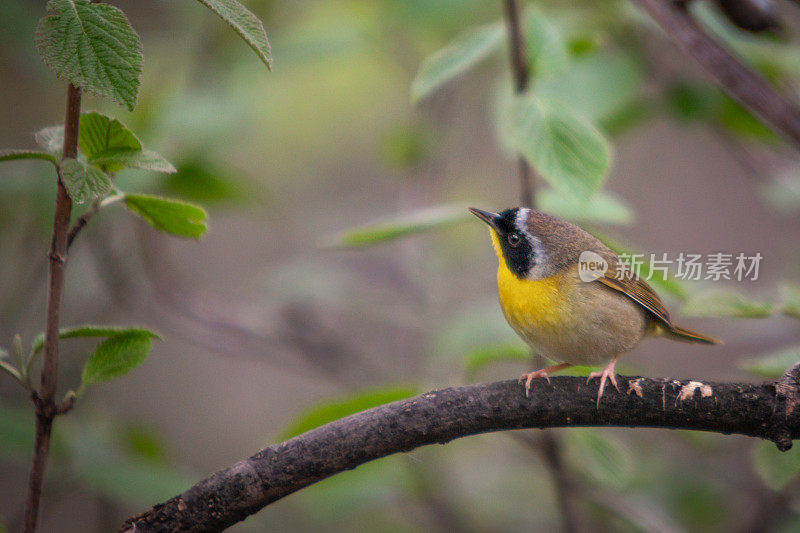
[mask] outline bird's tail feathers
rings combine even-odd
[[[664,333],[675,340],[686,342],[699,343],[713,345],[722,344],[721,340],[705,335],[678,326],[674,326],[670,329],[664,328]]]

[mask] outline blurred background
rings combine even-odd
[[[58,419],[43,501],[41,531],[106,531],[207,475],[307,427],[371,405],[446,386],[517,377],[535,364],[501,315],[496,295],[496,262],[484,224],[465,213],[464,205],[499,211],[519,204],[517,158],[502,147],[498,108],[512,87],[505,39],[486,52],[487,56],[412,105],[410,87],[425,59],[472,30],[502,21],[502,2],[483,0],[245,1],[265,23],[275,63],[271,74],[227,26],[195,2],[118,2],[142,38],[145,61],[138,106],[133,112],[87,95],[83,108],[116,116],[180,170],[172,176],[129,170],[116,177],[120,189],[175,196],[204,206],[210,213],[209,233],[200,241],[184,240],[157,232],[116,205],[100,211],[71,248],[61,323],[142,324],[162,333],[147,362],[124,378],[90,388],[69,415]],[[800,358],[800,289],[800,168],[795,151],[718,89],[631,2],[525,2],[527,18],[552,29],[565,53],[566,66],[551,82],[572,108],[586,111],[613,148],[611,170],[590,204],[578,204],[537,180],[539,206],[576,221],[630,250],[658,253],[762,253],[759,280],[654,285],[684,325],[724,339],[724,346],[710,348],[652,340],[621,360],[620,372],[664,377],[754,381],[773,376]],[[235,531],[506,531],[562,528],[564,499],[575,520],[596,530],[671,531],[793,530],[798,527],[800,453],[778,454],[773,444],[737,436],[645,429],[574,429],[481,435],[376,461],[293,494],[231,529]],[[8,347],[18,332],[26,346],[44,327],[46,265],[55,189],[53,170],[39,162],[10,162],[0,167],[0,345]],[[34,148],[34,131],[62,122],[66,84],[54,78],[37,55],[32,39],[45,1],[7,0],[0,3],[0,147]],[[753,35],[732,26],[712,3],[692,7],[701,24],[795,99],[800,65],[797,4],[778,2],[781,34]],[[32,446],[34,418],[28,395],[5,376],[0,380],[0,530],[20,527]],[[81,367],[95,344],[72,339],[61,343],[59,396],[79,383]],[[554,445],[563,466],[548,459]]]

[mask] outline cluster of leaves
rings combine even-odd
[[[84,365],[82,373],[82,380],[76,394],[80,395],[87,385],[103,382],[123,375],[144,362],[150,350],[152,339],[161,339],[158,334],[150,330],[141,328],[84,325],[60,330],[59,335],[60,339],[85,338],[105,338],[92,353]],[[34,340],[27,354],[23,353],[21,337],[16,336],[12,347],[13,365],[7,351],[0,349],[0,368],[28,389],[32,389],[32,368],[44,346],[44,334],[40,334]]]
[[[207,214],[201,207],[175,199],[120,191],[114,184],[115,174],[126,169],[140,169],[164,173],[176,173],[174,166],[158,153],[147,149],[133,132],[118,120],[96,112],[81,114],[78,136],[79,154],[74,158],[63,158],[64,126],[54,126],[42,129],[34,137],[42,150],[0,150],[0,162],[27,159],[48,161],[53,165],[74,203],[92,202],[95,210],[119,202],[156,229],[181,237],[201,238],[207,230]],[[52,0],[47,4],[48,14],[40,22],[35,36],[40,57],[58,76],[83,89],[112,100],[132,110],[136,105],[143,60],[139,37],[122,11],[111,5],[84,0]],[[123,375],[144,361],[157,334],[142,328],[117,328],[98,326],[80,326],[61,330],[60,338],[104,337],[84,366],[79,393],[88,385]],[[270,47],[261,21],[236,0],[198,0],[230,25],[247,43],[267,66],[271,68]],[[14,362],[0,360],[0,368],[31,390],[31,367],[43,345],[43,337],[36,338],[28,356],[23,356],[21,341],[17,336],[12,350]],[[9,355],[3,349],[0,355]]]
[[[570,219],[597,222],[626,223],[632,219],[632,211],[617,198],[600,190],[610,168],[612,148],[608,138],[609,132],[615,132],[639,101],[639,87],[642,81],[641,68],[633,55],[601,50],[586,36],[561,24],[541,10],[532,8],[525,11],[524,32],[531,75],[531,87],[524,94],[513,94],[509,80],[503,84],[496,107],[497,130],[501,144],[512,153],[523,155],[551,187],[537,191],[537,206],[541,209]],[[501,21],[465,31],[453,41],[423,61],[411,86],[411,102],[416,104],[495,53],[506,40],[506,27]],[[336,242],[342,246],[363,246],[378,243],[410,233],[447,225],[462,218],[453,215],[450,210],[434,208],[345,233]],[[416,224],[418,217],[426,222]]]

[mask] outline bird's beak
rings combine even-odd
[[[498,214],[490,212],[485,211],[480,209],[469,207],[469,211],[485,222],[489,225],[496,230],[500,230],[499,229],[498,225],[501,218]]]

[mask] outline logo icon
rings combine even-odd
[[[585,282],[590,282],[604,276],[608,268],[608,263],[602,256],[592,251],[582,251],[579,257],[578,268],[579,278]]]

